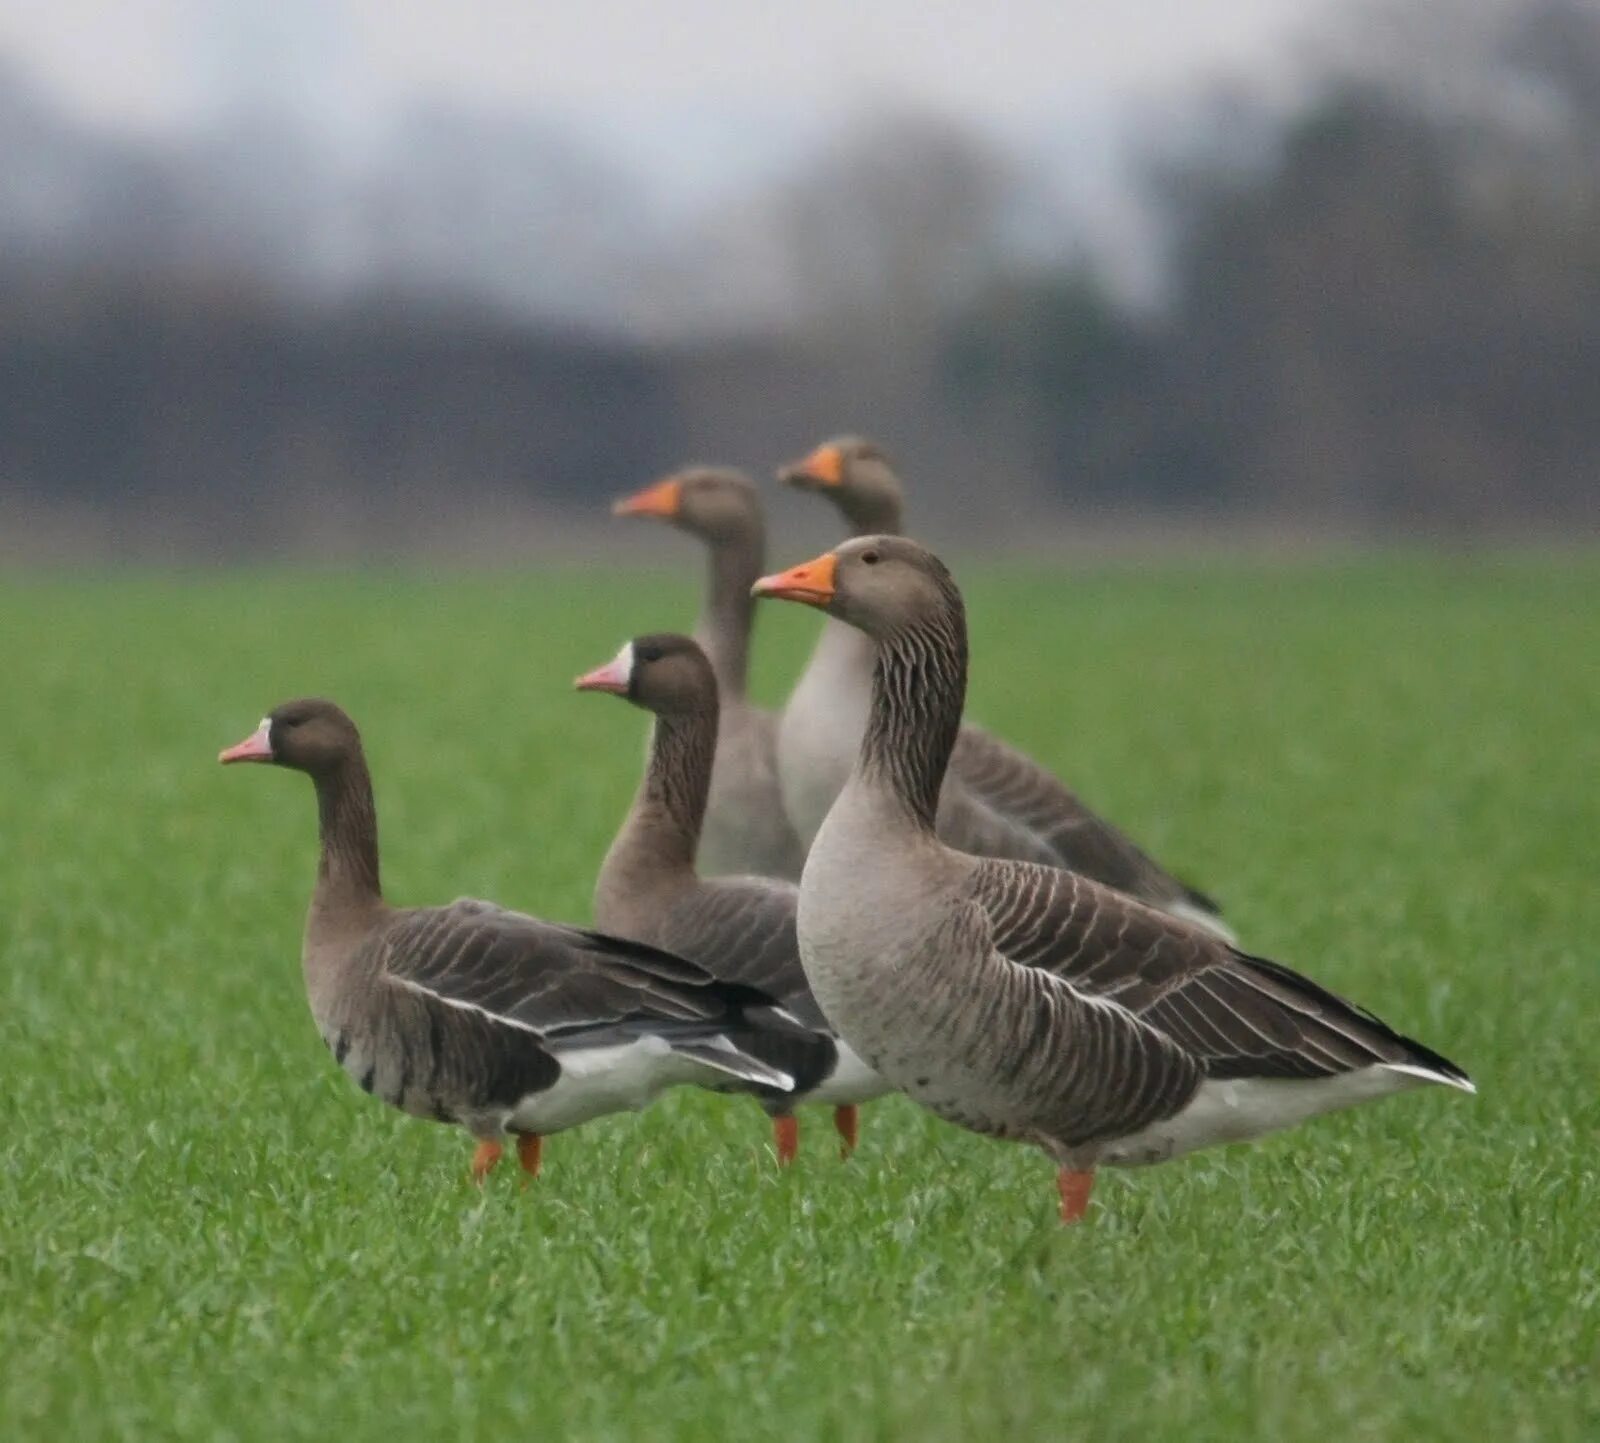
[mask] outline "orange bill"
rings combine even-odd
[[[834,597],[837,559],[834,553],[827,552],[813,560],[758,580],[752,587],[752,595],[793,601],[824,608]]]
[[[837,445],[825,444],[818,447],[801,461],[788,468],[785,478],[791,481],[806,481],[823,486],[837,486],[843,483],[844,460],[843,453]]]
[[[681,505],[682,493],[682,483],[674,478],[667,478],[615,503],[611,509],[614,516],[651,516],[666,519],[676,518]]]

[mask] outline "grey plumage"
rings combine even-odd
[[[1214,934],[1074,872],[1011,860],[975,858],[940,843],[934,829],[939,781],[956,741],[966,682],[966,627],[960,594],[942,563],[912,541],[875,536],[849,542],[825,558],[759,583],[759,591],[823,606],[873,637],[877,652],[871,711],[855,769],[814,843],[801,884],[799,935],[804,968],[825,1014],[867,1062],[937,1114],[979,1132],[1038,1144],[1063,1167],[1063,1216],[1080,1216],[1088,1186],[1078,1180],[1097,1163],[1151,1163],[1211,1143],[1254,1137],[1330,1109],[1430,1081],[1472,1090],[1459,1067],[1278,963],[1246,956]]]

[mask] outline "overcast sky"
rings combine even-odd
[[[723,113],[736,107],[809,116],[882,98],[928,100],[980,123],[1012,130],[1049,115],[1099,108],[1120,98],[1156,95],[1220,70],[1268,70],[1320,0],[849,0],[779,4],[766,0],[0,0],[0,48],[85,110],[116,124],[159,125],[190,115],[236,83],[293,84],[326,115],[359,120],[399,100],[432,95],[638,124],[650,114]]]
[[[537,115],[590,143],[634,181],[660,221],[695,223],[725,196],[737,198],[790,165],[832,127],[865,111],[925,104],[990,135],[1023,163],[1049,215],[1069,216],[1074,241],[1101,254],[1111,279],[1136,293],[1149,287],[1154,253],[1124,144],[1128,119],[1181,124],[1195,95],[1220,77],[1243,76],[1258,88],[1290,74],[1321,14],[1353,0],[799,0],[222,0],[0,0],[0,53],[70,108],[112,128],[157,131],[194,122],[226,106],[263,99],[297,115],[331,160],[360,157],[400,109],[431,101]]]

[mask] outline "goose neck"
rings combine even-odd
[[[653,728],[646,770],[628,818],[607,859],[607,867],[621,866],[625,871],[692,871],[708,800],[717,736],[717,714],[704,711],[688,715],[656,717]]]
[[[898,497],[887,494],[873,494],[850,498],[843,508],[850,530],[851,537],[878,535],[899,535],[903,533],[903,505]]]
[[[857,766],[862,779],[892,796],[919,830],[934,832],[940,790],[961,723],[967,676],[967,641],[959,597],[939,616],[901,630],[879,643],[873,676],[872,704]]]
[[[320,853],[314,904],[319,911],[360,909],[381,903],[377,823],[370,775],[364,759],[358,754],[314,776],[319,812]]]
[[[764,537],[758,523],[753,522],[740,533],[713,541],[709,548],[707,585],[704,608],[694,634],[712,664],[723,701],[742,699],[746,692],[749,650],[755,604],[750,589],[763,572],[765,557]]]

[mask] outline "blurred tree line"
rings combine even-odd
[[[1399,526],[1479,530],[1528,521],[1593,528],[1600,519],[1600,9],[1582,0],[1543,0],[1528,6],[1368,5],[1359,49],[1326,78],[1314,103],[1265,136],[1237,136],[1217,154],[1167,167],[1159,179],[1173,225],[1168,303],[1142,318],[1118,309],[1083,271],[1003,283],[967,318],[945,353],[962,404],[1020,410],[1035,473],[1049,478],[1063,499],[1099,496],[1379,530]]]
[[[1595,528],[1600,457],[1600,12],[1583,0],[1457,6],[1386,0],[1345,21],[1304,102],[1289,114],[1235,101],[1199,143],[1152,160],[1148,183],[1165,242],[1162,295],[1139,304],[1108,288],[1090,260],[1031,257],[1014,234],[1027,207],[1025,169],[945,120],[896,115],[855,126],[768,192],[669,245],[599,246],[615,230],[594,171],[571,158],[535,168],[538,202],[496,241],[496,178],[518,170],[519,143],[501,133],[494,165],[462,178],[437,144],[412,143],[427,184],[379,197],[386,260],[330,280],[327,266],[300,268],[296,240],[327,220],[270,165],[281,201],[250,226],[234,161],[204,172],[85,149],[0,83],[0,148],[76,177],[71,223],[30,224],[45,189],[14,167],[0,182],[0,528],[79,527],[96,547],[230,554],[313,545],[331,529],[362,541],[411,545],[428,517],[477,504],[576,511],[682,459],[725,460],[764,469],[829,432],[859,428],[885,441],[916,480],[918,510],[990,532],[1076,518],[1227,517],[1361,534]],[[509,300],[520,237],[532,295],[604,295],[626,283],[650,325],[590,309],[591,324]],[[453,281],[454,225],[472,233],[470,276],[492,275],[489,292]]]

